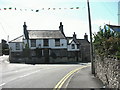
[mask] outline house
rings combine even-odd
[[[85,32],[84,39],[78,39],[77,40],[76,35],[74,31],[73,37],[66,37],[67,39],[68,44],[67,42],[68,46],[68,56],[71,57],[76,57],[77,59],[78,62],[81,58],[81,62],[90,62],[90,42],[88,40],[88,36]]]
[[[120,32],[120,26],[116,25],[113,25],[105,24],[112,29],[112,30],[116,32]]]
[[[23,27],[24,34],[13,40],[9,42],[10,54],[10,62],[16,62],[33,63],[56,63],[71,62],[75,62],[90,61],[90,56],[89,52],[90,46],[88,39],[88,35],[85,34],[84,39],[78,39],[77,40],[75,32],[73,35],[73,37],[66,37],[64,33],[62,22],[60,22],[59,30],[29,30],[28,31],[27,26],[25,21]]]

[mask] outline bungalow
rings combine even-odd
[[[73,37],[66,37],[64,33],[63,28],[62,22],[60,22],[59,30],[27,30],[27,26],[25,21],[23,27],[24,34],[13,40],[9,42],[10,54],[10,62],[15,62],[32,63],[53,63],[70,62],[79,62],[84,61],[82,62],[90,61],[90,45],[88,39],[88,35],[85,34],[84,39],[78,39],[77,40],[75,32],[73,35]]]

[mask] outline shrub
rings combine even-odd
[[[115,32],[110,29],[110,28],[105,25],[103,29],[102,30],[100,26],[100,30],[96,33],[98,34],[94,34],[94,39],[93,43],[95,51],[96,54],[102,57],[108,57],[108,55],[114,56],[119,58],[120,56],[120,33],[119,32]]]

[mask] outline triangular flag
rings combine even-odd
[[[7,8],[4,8],[5,11]]]
[[[76,7],[76,9],[79,9],[79,7]]]
[[[47,9],[50,10],[50,8]]]
[[[73,7],[69,9],[75,9]]]
[[[39,10],[36,10],[36,12],[39,12]]]
[[[9,7],[10,10],[13,8]]]

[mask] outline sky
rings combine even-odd
[[[73,36],[74,31],[77,35],[77,38],[82,39],[84,38],[84,34],[87,33],[89,36],[89,28],[88,17],[87,0],[0,0],[0,40],[3,39],[10,41],[22,35],[23,35],[23,23],[26,22],[28,31],[29,30],[58,30],[60,22],[62,22],[64,26],[64,32],[66,36]],[[92,33],[97,33],[95,32],[99,31],[99,27],[104,25],[107,24],[118,25],[118,1],[120,1],[120,0],[89,0],[90,2],[91,19],[92,25]],[[10,6],[13,9],[9,10]],[[76,7],[79,7],[79,9],[76,9]],[[75,9],[70,9],[70,8],[74,8]],[[36,10],[39,10],[37,13]],[[6,10],[3,9],[6,8]],[[45,8],[44,9],[44,10],[41,9]],[[55,8],[55,10],[52,9]],[[49,10],[47,9],[50,8]],[[32,9],[33,11],[30,10]],[[9,40],[8,38],[9,35]],[[16,11],[15,9],[16,7]]]

